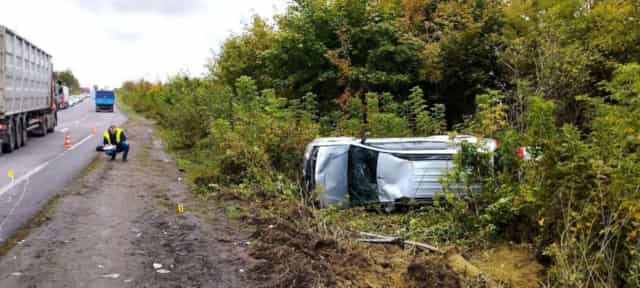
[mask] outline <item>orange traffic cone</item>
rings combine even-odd
[[[70,149],[72,146],[70,134],[71,133],[67,131],[65,137],[64,148],[66,149]]]

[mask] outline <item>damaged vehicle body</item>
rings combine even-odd
[[[445,135],[418,138],[383,138],[362,140],[348,137],[330,138],[320,138],[309,144],[305,152],[303,173],[305,190],[309,199],[316,202],[322,207],[333,205],[340,205],[344,207],[377,204],[385,206],[408,202],[421,203],[432,203],[435,197],[444,190],[440,180],[454,165],[454,157],[460,149],[462,141],[479,145],[488,153],[496,150],[496,142],[491,139],[483,139],[471,136],[458,136],[452,139]]]

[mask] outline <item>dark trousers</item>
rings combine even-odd
[[[126,161],[127,159],[128,154],[129,150],[129,145],[127,141],[123,141],[117,145],[115,150],[107,151],[106,154],[110,156],[111,156],[112,161],[113,159],[114,161],[118,153],[123,153],[123,155],[122,159]]]

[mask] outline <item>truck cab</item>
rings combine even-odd
[[[57,108],[60,109],[65,109],[69,107],[70,105],[69,101],[70,99],[69,87],[63,85],[61,81],[57,81],[56,86],[56,98]]]
[[[115,99],[115,92],[112,90],[97,90],[95,93],[96,112],[100,112],[104,111],[108,112],[112,112],[114,111]]]

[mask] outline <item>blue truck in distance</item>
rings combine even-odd
[[[106,111],[108,112],[112,112],[114,111],[115,99],[115,95],[114,91],[110,90],[96,90],[95,93],[96,112]]]

